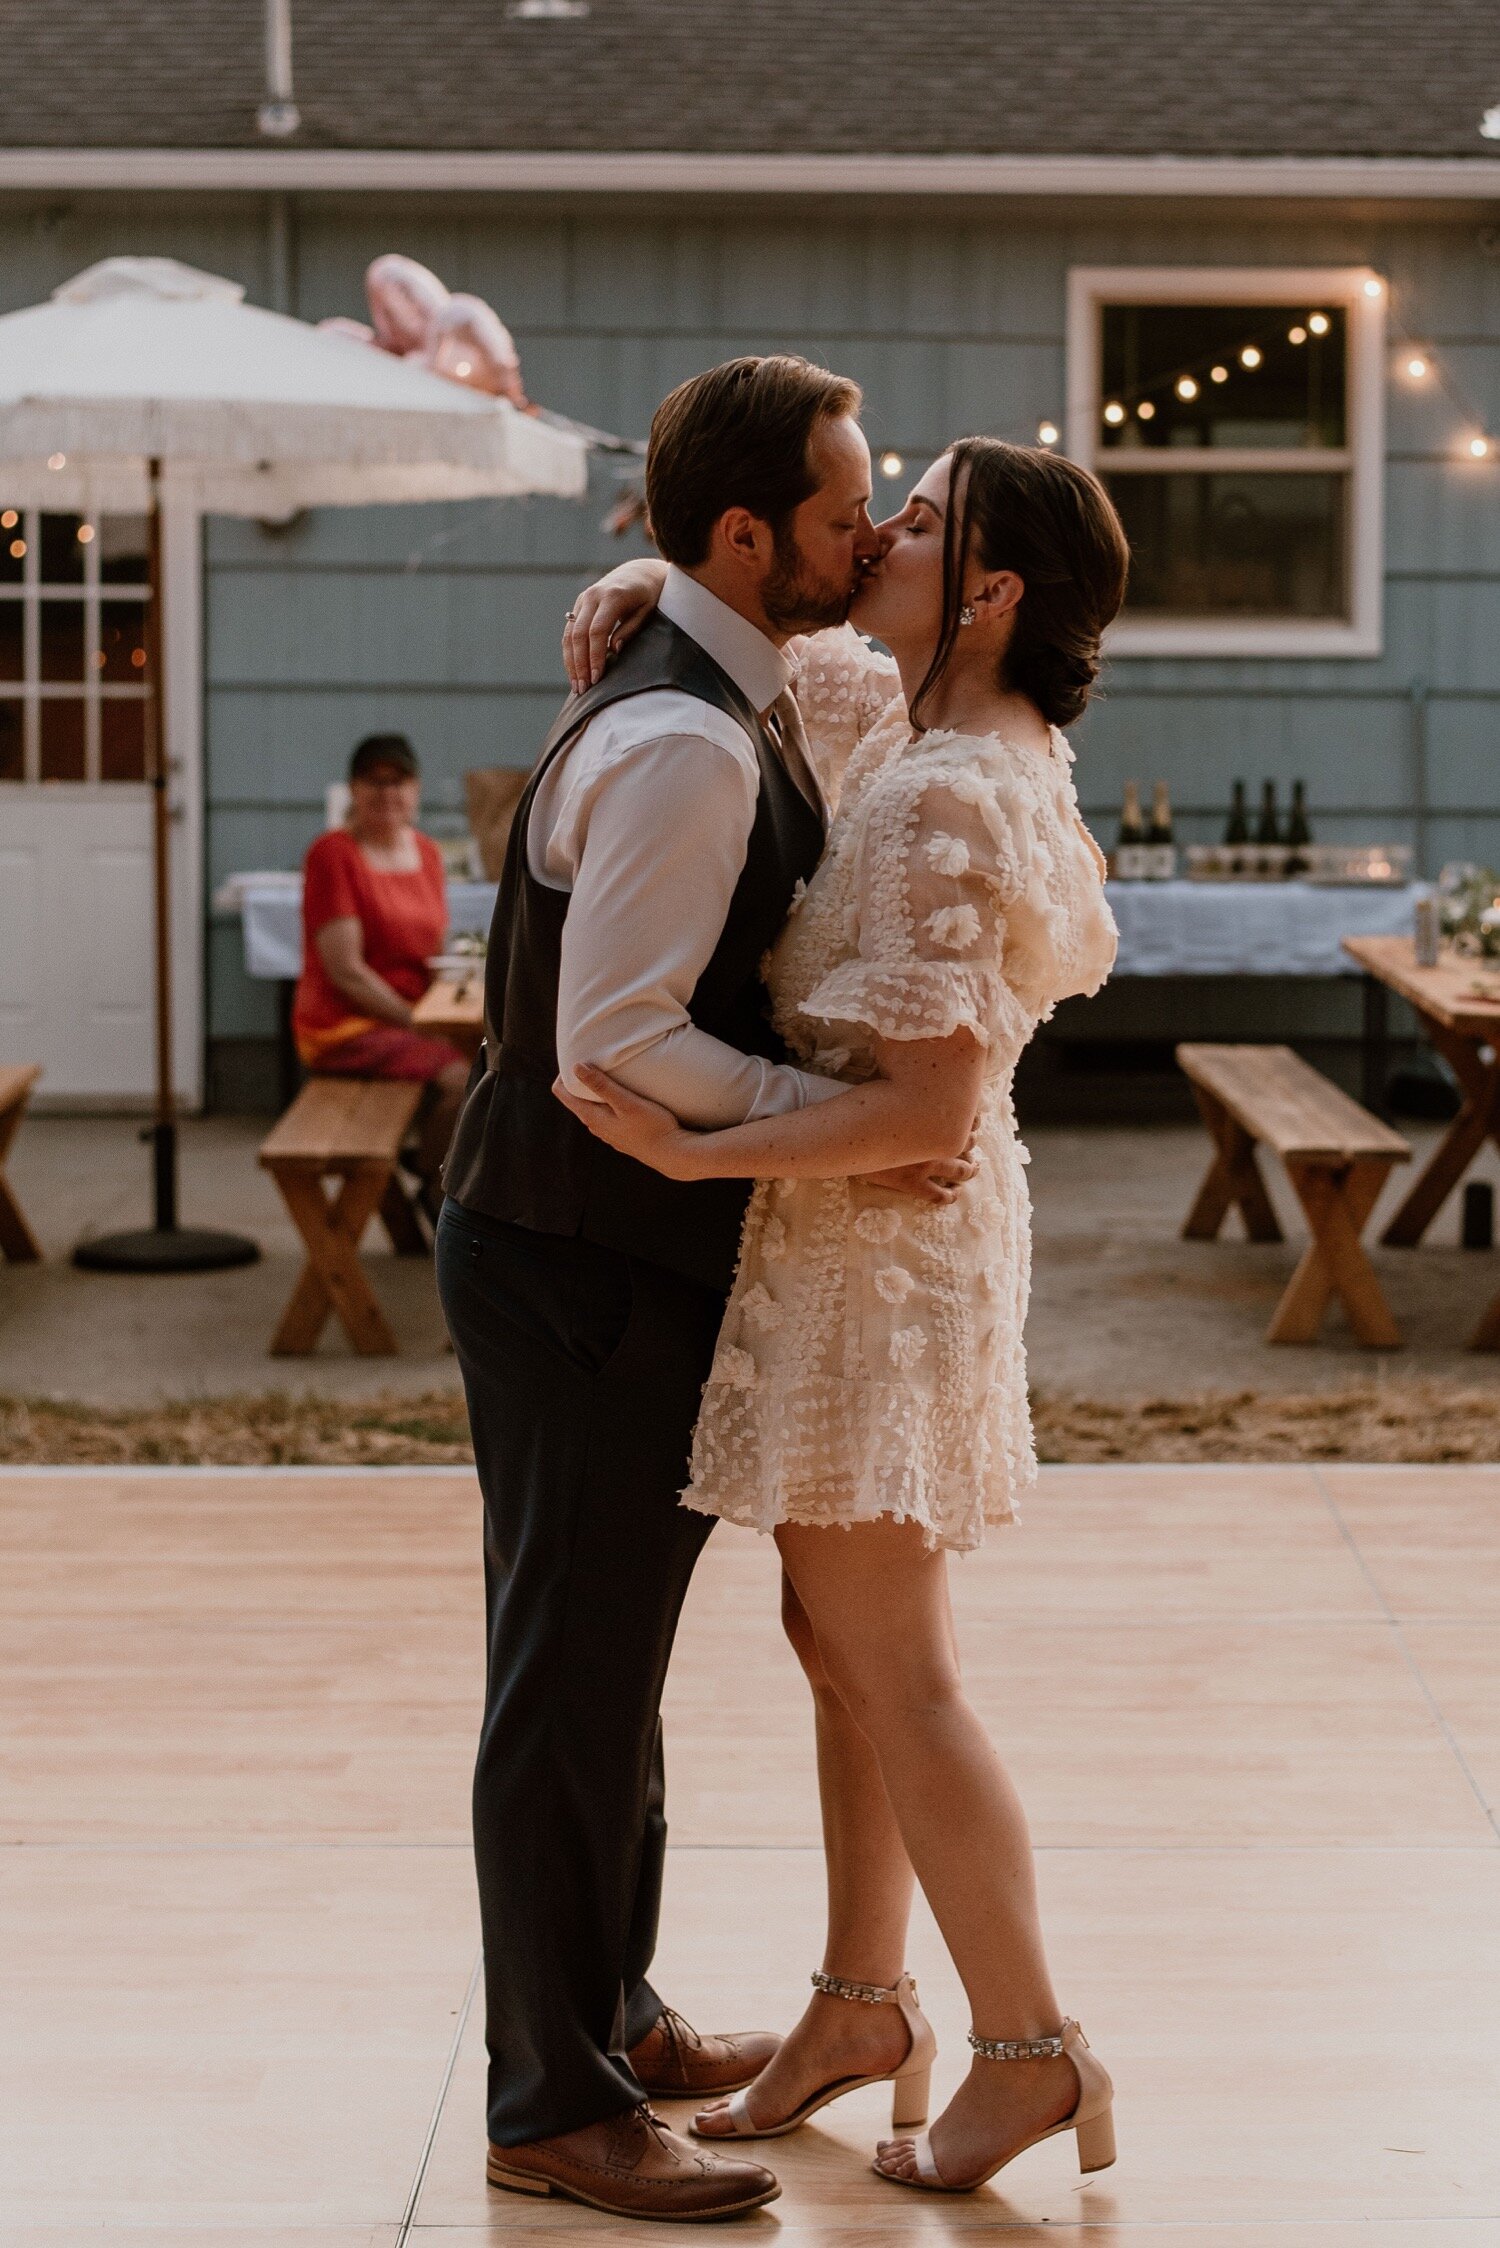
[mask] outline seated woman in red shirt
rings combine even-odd
[[[426,961],[442,947],[448,920],[444,868],[436,845],[413,826],[419,799],[418,761],[404,735],[367,736],[353,752],[349,769],[351,805],[346,826],[321,835],[307,853],[304,868],[304,968],[296,992],[293,1020],[299,1057],[311,1073],[420,1080],[431,1088],[422,1116],[418,1162],[433,1197],[467,1080],[468,1061],[458,1048],[413,1026],[411,1011],[432,980]]]

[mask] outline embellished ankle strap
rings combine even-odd
[[[968,2043],[977,2055],[988,2060],[1019,2061],[1061,2057],[1065,2050],[1067,2034],[1070,2030],[1078,2031],[1078,2024],[1070,2018],[1065,2020],[1060,2031],[1055,2035],[1026,2040],[993,2040],[980,2038],[971,2030],[968,2034]]]
[[[810,1978],[814,1987],[825,1994],[841,1999],[873,2004],[899,2003],[905,1989],[909,1991],[912,2004],[917,2002],[916,1986],[909,1976],[903,1976],[897,1986],[891,1988],[847,1980],[829,1975],[820,1970],[814,1970]]]

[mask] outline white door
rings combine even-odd
[[[40,1063],[39,1101],[54,1105],[137,1107],[147,1104],[154,1084],[153,908],[150,792],[145,782],[145,617],[148,594],[144,521],[125,517],[87,518],[0,507],[0,1061]],[[175,1057],[178,1095],[191,1106],[201,1098],[201,877],[198,861],[198,582],[196,522],[170,510],[165,525],[168,751],[173,777],[173,921]]]

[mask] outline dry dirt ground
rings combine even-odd
[[[1470,1354],[1464,1339],[1500,1283],[1500,1257],[1460,1250],[1451,1205],[1419,1251],[1373,1253],[1407,1343],[1399,1353],[1375,1356],[1357,1348],[1335,1314],[1314,1347],[1271,1349],[1262,1334],[1304,1237],[1283,1181],[1271,1179],[1288,1235],[1285,1245],[1182,1244],[1177,1231],[1207,1154],[1196,1128],[1170,1126],[1033,1129],[1034,1283],[1028,1339],[1039,1453],[1047,1461],[1226,1460],[1486,1461],[1500,1457],[1500,1359]],[[408,1463],[464,1461],[469,1455],[457,1369],[445,1342],[428,1265],[390,1257],[371,1236],[370,1272],[402,1345],[397,1360],[357,1360],[334,1328],[311,1359],[272,1361],[265,1342],[300,1267],[299,1243],[254,1153],[262,1128],[243,1119],[194,1120],[184,1132],[185,1218],[243,1228],[262,1243],[262,1262],[244,1271],[189,1278],[125,1279],[77,1272],[67,1254],[80,1235],[142,1220],[146,1162],[130,1120],[30,1118],[12,1157],[12,1178],[48,1253],[40,1267],[0,1267],[0,1463]],[[1500,1178],[1492,1152],[1479,1174]]]

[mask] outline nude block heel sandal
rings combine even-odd
[[[1008,2041],[979,2039],[971,2030],[968,2043],[981,2058],[999,2061],[1020,2061],[1069,2057],[1079,2080],[1079,2099],[1066,2119],[1033,2134],[978,2177],[957,2183],[944,2178],[934,2159],[929,2138],[924,2132],[913,2144],[917,2176],[911,2179],[884,2168],[878,2159],[873,2167],[890,2182],[952,2193],[970,2192],[989,2181],[1020,2154],[1045,2139],[1070,2131],[1076,2134],[1080,2171],[1086,2175],[1109,2167],[1117,2160],[1112,2108],[1113,2084],[1106,2070],[1091,2051],[1077,2022],[1068,2018],[1057,2035],[1041,2039]]]
[[[893,2130],[919,2128],[928,2117],[932,2069],[937,2050],[935,2033],[919,2005],[915,1981],[906,1973],[892,1988],[845,1981],[817,1971],[810,1977],[815,1988],[830,1996],[867,2004],[896,2004],[911,2034],[907,2055],[895,2070],[878,2075],[841,2078],[819,2089],[782,2122],[758,2127],[748,2113],[748,2089],[735,2093],[726,2103],[729,2131],[698,2132],[696,2121],[691,2127],[695,2135],[710,2141],[728,2137],[758,2139],[784,2136],[797,2129],[823,2107],[846,2094],[874,2084],[890,2082],[893,2088]]]

